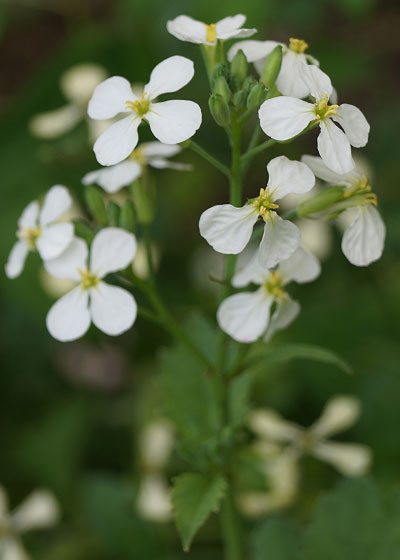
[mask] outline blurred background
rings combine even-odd
[[[174,53],[194,59],[197,74],[179,96],[197,101],[204,110],[204,122],[195,140],[226,162],[229,154],[223,132],[213,124],[206,109],[209,91],[197,46],[179,41],[166,32],[165,21],[183,13],[209,23],[239,12],[246,13],[248,26],[260,30],[256,38],[287,42],[289,37],[303,38],[333,82],[341,101],[360,106],[371,124],[370,144],[362,151],[372,170],[372,181],[387,228],[386,248],[381,260],[367,268],[353,268],[340,251],[341,231],[331,227],[321,277],[315,283],[290,290],[302,303],[302,313],[295,323],[276,339],[321,345],[333,349],[351,364],[356,374],[349,377],[329,365],[298,361],[280,367],[266,367],[253,400],[259,406],[271,406],[298,423],[308,425],[318,417],[325,402],[334,394],[355,394],[362,402],[361,420],[341,439],[363,443],[373,448],[373,475],[383,489],[399,485],[400,450],[398,432],[400,424],[400,267],[399,148],[400,112],[398,108],[400,45],[398,38],[400,15],[398,0],[252,0],[248,1],[162,0],[0,0],[1,67],[0,78],[0,163],[2,202],[0,209],[0,259],[4,264],[15,238],[16,222],[23,208],[57,182],[70,188],[78,203],[83,201],[82,175],[98,166],[88,140],[87,123],[83,120],[67,133],[53,140],[36,139],[27,126],[34,115],[66,105],[59,81],[64,72],[77,63],[97,63],[110,75],[123,75],[133,82],[145,83],[153,66]],[[146,422],[163,414],[158,382],[157,351],[171,342],[167,335],[140,317],[133,329],[116,341],[93,329],[85,339],[65,345],[51,339],[45,328],[45,317],[58,288],[47,283],[37,258],[31,257],[21,278],[11,281],[0,275],[1,374],[0,379],[0,482],[7,490],[13,507],[36,487],[52,489],[62,506],[62,522],[51,532],[30,534],[24,539],[33,557],[47,560],[181,558],[179,542],[172,524],[158,524],[144,520],[134,508],[134,497],[143,474],[138,436]],[[215,264],[197,229],[199,214],[212,204],[226,202],[228,190],[226,179],[192,153],[182,153],[177,160],[194,164],[196,172],[154,171],[159,212],[152,230],[160,259],[159,273],[163,294],[178,317],[185,317],[194,306],[201,306],[205,315],[214,323],[215,291],[207,278]],[[317,493],[332,487],[341,476],[330,468],[310,459],[305,462],[302,478],[303,506],[305,512]],[[218,531],[211,526],[200,538],[192,558],[219,558]],[[265,155],[257,157],[247,177],[245,189],[249,196],[265,184]],[[316,154],[313,134],[283,149],[293,159],[304,153]]]

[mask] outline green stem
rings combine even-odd
[[[277,142],[275,139],[270,138],[270,139],[249,150],[244,154],[241,156],[241,160],[243,164],[244,163],[251,159],[256,155],[261,152],[273,145]]]
[[[232,493],[232,485],[230,481],[228,481],[228,487],[226,496],[222,505],[221,522],[222,520],[222,529],[224,544],[224,556],[225,560],[243,560],[242,537],[240,524]]]
[[[218,160],[195,142],[191,140],[187,147],[202,157],[212,165],[224,174],[229,177],[230,171],[228,167]]]
[[[151,229],[150,224],[143,224],[143,235],[145,246],[146,256],[150,281],[153,285],[155,282],[155,271],[153,259],[151,239]]]

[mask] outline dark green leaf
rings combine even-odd
[[[261,523],[255,530],[251,538],[251,560],[297,560],[300,556],[300,536],[292,525],[280,519],[270,519]]]

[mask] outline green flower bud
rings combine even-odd
[[[229,76],[229,69],[226,63],[218,63],[214,68],[212,73],[211,80],[212,88],[214,88],[215,81],[220,77],[223,77],[228,80]]]
[[[230,112],[229,107],[225,100],[221,95],[217,94],[212,94],[209,99],[209,105],[210,111],[215,121],[219,126],[224,127],[228,126],[230,123]]]
[[[258,83],[257,80],[256,82],[252,76],[247,76],[243,82],[242,87],[242,89],[247,91],[248,93],[254,86],[254,85]]]
[[[126,200],[122,206],[119,221],[119,226],[127,231],[134,232],[135,228],[135,212],[133,204],[130,200]]]
[[[213,93],[221,95],[228,104],[231,98],[231,91],[226,80],[223,76],[219,76],[214,82],[213,91]]]
[[[98,188],[91,186],[87,186],[85,189],[85,197],[86,203],[91,213],[96,221],[100,226],[104,226],[108,225],[108,217],[104,200]]]
[[[266,99],[270,99],[282,95],[276,86],[275,84],[272,88],[268,89],[266,97]]]
[[[336,186],[326,189],[312,197],[300,203],[297,209],[297,214],[302,217],[308,216],[314,214],[327,210],[334,205],[342,200],[345,189],[345,187]]]
[[[244,108],[246,104],[247,93],[244,89],[236,92],[233,97],[233,104],[236,109],[240,109]]]
[[[257,110],[265,99],[266,95],[266,89],[264,85],[260,83],[253,86],[247,98],[247,108],[251,111]]]
[[[90,245],[93,239],[94,235],[94,233],[88,224],[83,220],[76,220],[74,223],[74,233],[76,237],[79,237],[83,239]]]
[[[107,208],[107,212],[109,220],[109,224],[114,227],[117,227],[119,222],[120,212],[120,208],[116,203],[112,202],[110,202]]]
[[[278,44],[271,52],[267,57],[260,81],[269,89],[273,87],[279,74],[281,68],[282,60],[282,46]]]
[[[235,55],[231,63],[231,72],[237,79],[240,84],[243,82],[247,75],[247,59],[245,55],[241,49]]]

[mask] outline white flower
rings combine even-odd
[[[106,79],[107,74],[104,68],[98,65],[86,63],[77,65],[72,67],[63,74],[60,83],[60,88],[65,97],[68,101],[68,104],[58,109],[36,115],[30,122],[30,129],[33,134],[41,138],[50,139],[55,138],[72,129],[75,125],[86,117],[88,102],[96,86]]]
[[[86,185],[96,183],[108,193],[113,193],[130,184],[142,175],[143,168],[147,165],[159,169],[170,168],[180,170],[190,170],[192,166],[175,162],[169,162],[167,158],[172,157],[181,151],[181,147],[177,145],[168,145],[157,142],[150,142],[142,144],[131,153],[128,159],[118,164],[96,170],[88,173],[83,177],[82,182]]]
[[[357,167],[345,174],[338,174],[331,171],[319,157],[304,155],[302,160],[311,168],[317,177],[332,185],[346,187],[344,194],[344,203],[339,203],[345,210],[345,214],[352,214],[356,210],[351,222],[344,233],[342,241],[342,250],[347,259],[356,266],[367,266],[381,257],[383,251],[386,231],[384,223],[376,207],[377,201],[376,195],[371,192],[371,188],[368,183],[368,178]]]
[[[117,76],[111,77],[96,87],[88,107],[88,114],[93,119],[100,120],[112,118],[120,113],[124,113],[125,117],[113,124],[99,137],[94,145],[94,149],[98,162],[103,165],[114,165],[127,158],[136,146],[138,141],[138,126],[144,120],[148,122],[152,132],[157,139],[166,144],[177,144],[193,136],[201,124],[202,116],[200,107],[195,102],[184,100],[172,100],[161,102],[154,101],[159,95],[177,91],[186,85],[192,78],[194,74],[193,62],[186,58],[179,56],[172,56],[159,63],[152,71],[149,82],[145,86],[140,99],[133,92],[130,84],[125,78]]]
[[[238,254],[245,248],[251,237],[253,228],[260,216],[265,222],[264,232],[259,251],[259,259],[260,265],[266,268],[272,268],[281,261],[289,257],[299,247],[301,238],[299,230],[293,223],[278,216],[275,210],[280,206],[275,202],[291,193],[305,193],[313,188],[315,180],[314,176],[306,165],[296,161],[292,161],[284,156],[279,156],[270,161],[267,166],[269,177],[267,188],[260,190],[260,195],[240,208],[227,204],[214,206],[202,213],[199,224],[200,233],[216,251],[226,254]]]
[[[248,343],[255,341],[264,333],[267,341],[276,331],[286,328],[297,316],[300,310],[300,306],[298,302],[291,299],[284,289],[289,282],[305,283],[315,280],[320,273],[320,264],[315,257],[300,247],[288,259],[280,263],[277,269],[272,271],[266,270],[258,265],[256,253],[243,267],[239,265],[231,283],[237,288],[246,286],[250,283],[255,283],[261,287],[254,292],[243,292],[237,293],[227,298],[222,302],[217,311],[217,319],[221,329],[239,342]],[[277,305],[271,317],[271,309],[273,304]]]
[[[241,41],[232,46],[228,53],[228,58],[230,62],[239,50],[243,51],[248,61],[253,62],[258,73],[262,75],[267,57],[276,46],[282,45],[282,62],[281,69],[276,82],[277,89],[284,95],[302,98],[310,95],[310,89],[303,79],[304,66],[310,63],[318,66],[319,62],[313,57],[305,53],[308,46],[306,42],[300,39],[290,38],[289,45],[273,41]]]
[[[249,37],[258,31],[255,29],[246,29],[242,28],[246,20],[246,16],[242,14],[238,14],[232,17],[227,17],[213,24],[206,24],[196,20],[188,16],[184,15],[179,16],[174,19],[167,22],[167,31],[180,40],[198,44],[215,45],[218,40],[226,40],[234,38],[240,38]]]
[[[9,513],[8,500],[5,490],[0,485],[0,558],[3,560],[28,560],[28,556],[24,549],[20,540],[19,535],[31,530],[49,528],[58,523],[60,516],[59,506],[53,494],[46,490],[38,490],[29,495],[15,510]]]
[[[249,418],[249,426],[257,435],[268,442],[272,442],[284,444],[297,451],[299,456],[308,454],[329,463],[343,474],[349,476],[360,476],[366,473],[371,463],[371,453],[369,448],[363,445],[348,443],[340,443],[327,441],[327,437],[347,429],[355,423],[360,413],[360,404],[357,398],[346,396],[336,396],[327,403],[320,418],[310,427],[306,429],[296,424],[287,421],[274,411],[269,409],[263,409],[252,412]]]
[[[6,275],[10,278],[15,278],[21,274],[29,251],[37,250],[40,256],[44,260],[52,259],[60,255],[72,241],[74,229],[72,223],[56,223],[59,218],[70,208],[72,200],[66,188],[60,185],[55,185],[48,192],[41,207],[38,201],[31,202],[24,210],[18,221],[17,236],[19,240],[14,244],[5,267]]]
[[[320,129],[317,143],[319,152],[327,167],[340,174],[348,173],[355,166],[351,153],[351,146],[358,147],[366,146],[368,138],[370,127],[363,114],[357,107],[348,104],[336,105],[329,105],[328,101],[332,91],[332,85],[328,76],[315,66],[311,65],[304,65],[303,72],[304,81],[309,87],[313,102],[307,102],[294,97],[281,96],[267,100],[262,104],[259,111],[260,125],[264,132],[271,137],[279,141],[284,141],[294,137],[301,132],[312,122],[318,122]],[[342,128],[335,125],[333,121],[339,124]]]
[[[85,334],[90,325],[91,321],[102,331],[111,336],[119,335],[129,329],[135,321],[137,310],[136,302],[130,293],[120,287],[109,285],[102,280],[107,274],[124,269],[131,263],[136,251],[136,241],[133,235],[119,228],[105,228],[96,235],[91,245],[89,265],[87,244],[81,239],[75,237],[67,249],[60,257],[45,262],[45,266],[48,272],[56,277],[74,280],[80,284],[58,300],[51,308],[46,319],[47,327],[51,335],[58,340],[65,341],[75,340]]]

